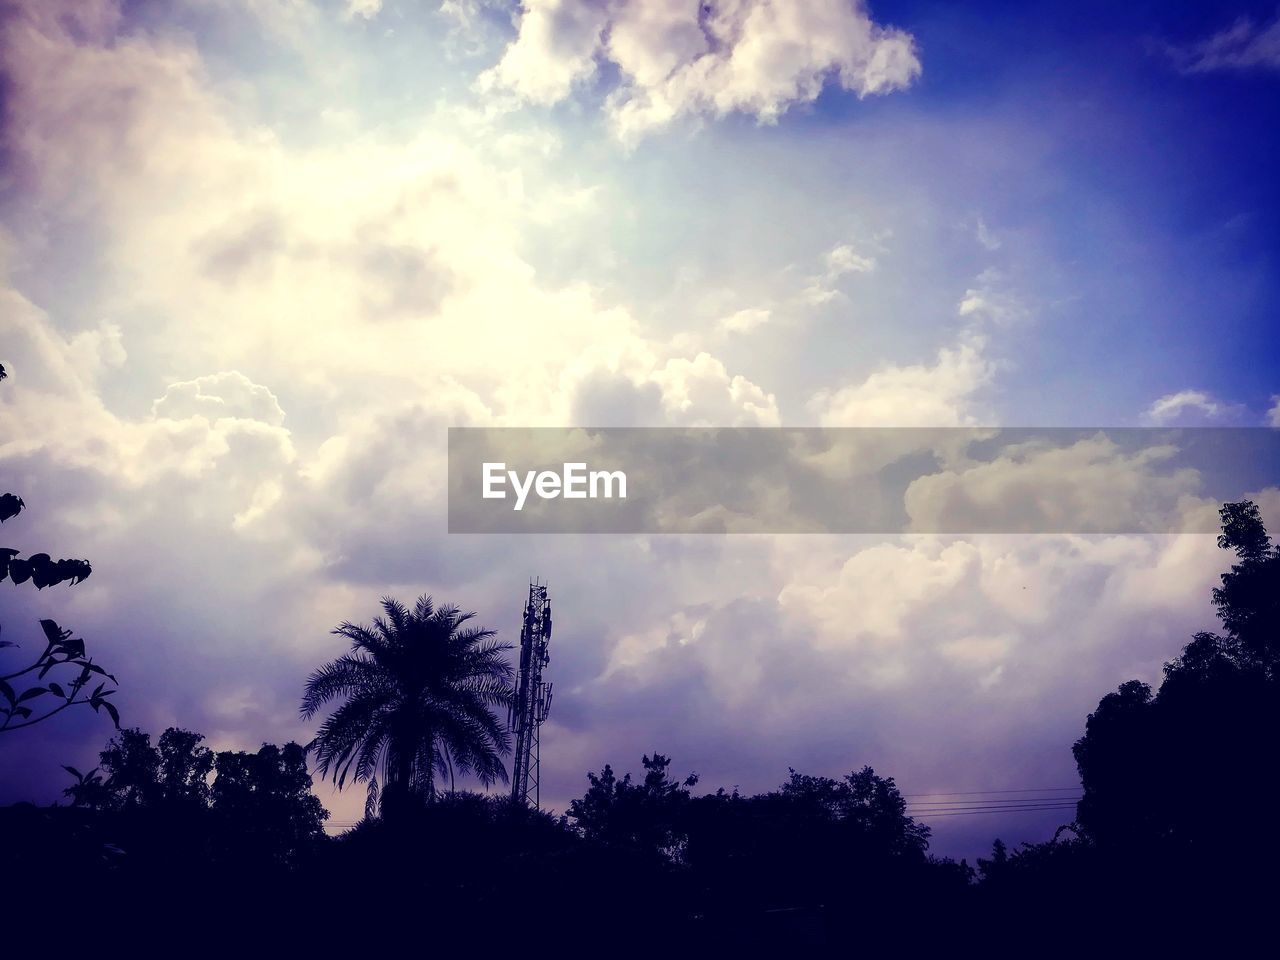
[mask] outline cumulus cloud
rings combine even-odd
[[[1275,427],[1280,427],[1280,395],[1276,395],[1271,397],[1272,405],[1268,412],[1266,421],[1268,426]]]
[[[902,30],[873,23],[861,0],[717,0],[700,4],[668,0],[648,4],[615,0],[525,0],[518,22],[518,33],[498,64],[478,78],[482,91],[506,91],[530,103],[557,104],[597,77],[603,63],[615,68],[620,80],[605,100],[605,110],[616,136],[629,144],[683,116],[721,117],[742,112],[762,123],[774,122],[795,105],[813,102],[829,81],[861,97],[905,89],[922,70],[912,35]]]
[[[983,342],[975,337],[955,346],[940,348],[933,364],[885,365],[858,383],[816,393],[808,405],[822,426],[883,426],[912,427],[973,425],[976,421],[971,411],[976,394],[992,382],[996,366],[983,355]]]
[[[180,420],[198,416],[210,420],[229,418],[258,420],[273,426],[281,426],[284,421],[284,413],[275,397],[268,388],[254,383],[239,371],[226,371],[169,385],[162,397],[156,400],[152,407],[153,415],[158,418]]]
[[[1230,26],[1204,39],[1184,45],[1165,44],[1163,50],[1181,72],[1192,74],[1225,71],[1266,70],[1280,70],[1280,14],[1268,24],[1260,24],[1247,17],[1238,19]]]
[[[1165,468],[1177,451],[1173,446],[1154,446],[1129,451],[1101,433],[1064,446],[1043,440],[1011,444],[987,462],[972,462],[913,480],[905,495],[905,505],[912,529],[927,531],[960,531],[996,528],[1017,531],[1163,532],[1169,530],[1215,531],[1217,518],[1213,507],[1195,499],[1201,489],[1201,478],[1194,468]]]
[[[561,395],[568,404],[560,423],[599,426],[778,426],[780,421],[776,397],[742,376],[730,373],[722,361],[703,351],[691,358],[675,357],[662,361],[648,347],[636,342],[609,356],[594,352],[569,367],[561,379]]]

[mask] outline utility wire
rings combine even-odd
[[[1018,793],[1079,791],[1083,788],[1077,785],[1039,788],[1021,788],[986,790],[912,794],[901,794],[905,798],[968,796],[995,794]]]
[[[1011,810],[994,810],[986,809],[980,810],[954,811],[913,815],[912,819],[934,819],[944,817],[979,815],[1002,814],[1021,812],[1036,812],[1056,810],[1072,810],[1076,807],[1072,805],[1066,805],[1043,807],[1024,807]]]

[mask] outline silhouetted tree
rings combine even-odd
[[[323,823],[330,815],[311,791],[312,783],[307,767],[307,750],[291,741],[283,747],[265,743],[257,753],[239,752],[219,752],[215,762],[216,777],[211,788],[212,807],[229,842],[247,859],[258,858],[281,863],[295,863],[323,834]]]
[[[1077,810],[1077,822],[1086,839],[1106,850],[1125,853],[1131,860],[1167,863],[1171,858],[1199,864],[1244,859],[1257,860],[1280,851],[1276,842],[1252,829],[1242,811],[1267,809],[1280,789],[1280,679],[1277,675],[1277,604],[1280,600],[1280,564],[1255,504],[1246,501],[1223,506],[1220,546],[1235,551],[1237,561],[1212,594],[1224,633],[1200,633],[1167,665],[1158,693],[1140,681],[1130,681],[1102,699],[1073,750],[1085,790]]]
[[[509,732],[492,708],[509,706],[512,700],[511,665],[502,654],[512,647],[493,641],[494,631],[465,625],[474,615],[451,605],[436,606],[424,595],[411,610],[392,598],[383,598],[384,616],[375,617],[372,626],[344,623],[333,632],[352,641],[352,651],[322,666],[309,678],[300,712],[309,720],[330,702],[341,703],[324,721],[313,744],[321,773],[330,776],[341,789],[349,775],[375,789],[381,777],[381,807],[384,815],[398,803],[434,800],[436,778],[472,773],[484,785],[508,778],[501,757],[510,751]]]
[[[589,788],[583,797],[572,801],[568,810],[568,817],[585,838],[591,841],[625,847],[677,861],[681,859],[686,837],[684,817],[690,798],[689,790],[699,781],[695,773],[680,781],[673,780],[666,774],[671,759],[655,752],[651,759],[647,754],[642,759],[645,775],[643,782],[633,783],[629,773],[619,780],[607,763],[599,775],[588,773]]]

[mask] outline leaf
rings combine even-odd
[[[29,557],[27,562],[30,566],[32,583],[39,589],[52,585],[58,582],[56,567],[47,553],[39,553]]]
[[[46,637],[50,643],[57,644],[68,638],[71,634],[70,630],[63,631],[56,622],[50,619],[41,619],[39,622]]]
[[[61,685],[55,682],[53,682],[48,685],[48,691],[53,693],[57,696],[66,699],[66,695]]]
[[[12,559],[9,564],[9,574],[15,584],[21,584],[31,578],[31,566],[29,561],[20,559]]]
[[[0,583],[9,576],[9,570],[12,560],[20,551],[10,548],[0,548]]]
[[[62,765],[62,768],[68,772],[78,780],[83,782],[84,778],[84,775],[74,767],[67,765]]]
[[[0,696],[2,696],[12,705],[15,701],[16,697],[12,687],[6,682],[0,679]]]
[[[17,515],[25,506],[23,500],[15,495],[10,493],[6,493],[0,496],[0,522],[3,522]],[[3,378],[2,368],[0,368],[0,379]]]
[[[118,683],[114,675],[109,673],[99,666],[91,662],[87,664],[89,670],[93,672],[107,677],[114,683]]]
[[[59,575],[59,580],[69,580],[74,585],[84,581],[91,575],[92,571],[90,563],[84,560],[64,560],[58,561]]]
[[[102,705],[110,715],[117,730],[120,728],[119,714],[117,708],[112,704],[106,701],[101,701]]]
[[[21,703],[27,700],[33,699],[50,691],[47,687],[34,687],[26,690],[16,698],[16,702]]]

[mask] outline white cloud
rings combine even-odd
[[[1183,45],[1164,45],[1165,52],[1182,72],[1191,74],[1221,71],[1236,71],[1256,69],[1280,70],[1280,14],[1271,23],[1263,25],[1246,18],[1239,19],[1231,26],[1201,41]]]
[[[886,365],[861,382],[814,394],[808,405],[822,426],[855,426],[938,427],[971,425],[976,422],[971,411],[975,395],[993,380],[995,365],[983,356],[983,341],[973,338],[956,346],[940,348],[934,364]]]
[[[1280,395],[1276,395],[1271,397],[1272,405],[1267,414],[1267,424],[1272,427],[1280,427]]]
[[[686,426],[779,426],[779,415],[775,397],[740,375],[730,375],[721,361],[704,352],[692,359],[674,358],[652,374],[653,380],[661,386],[663,393],[663,405],[671,422]]]
[[[800,294],[801,301],[811,306],[820,306],[838,299],[843,296],[837,285],[841,278],[850,273],[871,273],[877,268],[877,260],[873,257],[858,253],[851,244],[839,244],[826,253],[824,259],[825,269],[821,274],[810,277],[806,286]]]
[[[119,325],[108,321],[102,321],[94,328],[83,331],[72,338],[69,344],[72,361],[86,379],[91,380],[109,370],[122,367],[128,358],[123,342],[123,334]]]
[[[604,105],[615,134],[629,144],[685,115],[719,117],[740,111],[764,123],[774,122],[794,105],[813,102],[829,80],[860,97],[905,89],[922,70],[911,34],[874,23],[860,0],[714,0],[701,4],[669,0],[630,4],[615,0],[526,0],[518,24],[518,34],[498,64],[478,79],[483,91],[508,91],[531,103],[552,104],[568,98],[574,89],[596,77],[600,62],[615,66],[621,78]]]
[[[609,3],[605,0],[527,0],[520,15],[518,36],[506,49],[499,63],[480,77],[477,84],[482,91],[506,90],[531,103],[549,105],[566,99],[577,85],[582,84],[596,73],[598,49],[609,20]]]
[[[987,322],[999,325],[1006,325],[1025,319],[1029,312],[1020,299],[1009,291],[1000,272],[987,270],[977,277],[976,286],[967,289],[957,307],[958,315],[976,322]]]
[[[841,244],[829,251],[826,258],[828,267],[828,276],[834,278],[849,273],[864,273],[873,271],[876,266],[875,258],[858,254],[849,244]]]
[[[1002,245],[1000,238],[989,228],[983,218],[979,217],[977,220],[975,230],[975,237],[979,244],[989,252],[993,252],[999,249]]]
[[[746,308],[722,318],[717,325],[721,331],[729,333],[747,333],[765,325],[770,321],[771,311],[766,308]]]
[[[383,0],[347,0],[346,7],[343,14],[343,20],[351,20],[358,17],[368,20],[375,18],[382,9]]]
[[[210,421],[228,418],[257,420],[273,426],[281,426],[284,421],[284,413],[275,397],[268,388],[254,383],[238,371],[227,371],[169,385],[163,396],[154,402],[151,413],[157,418],[179,420],[202,416]]]
[[[1203,390],[1185,389],[1162,396],[1153,402],[1143,414],[1145,420],[1157,425],[1167,425],[1179,419],[1186,419],[1188,414],[1209,420],[1218,420],[1232,412],[1234,408],[1219,401]]]

